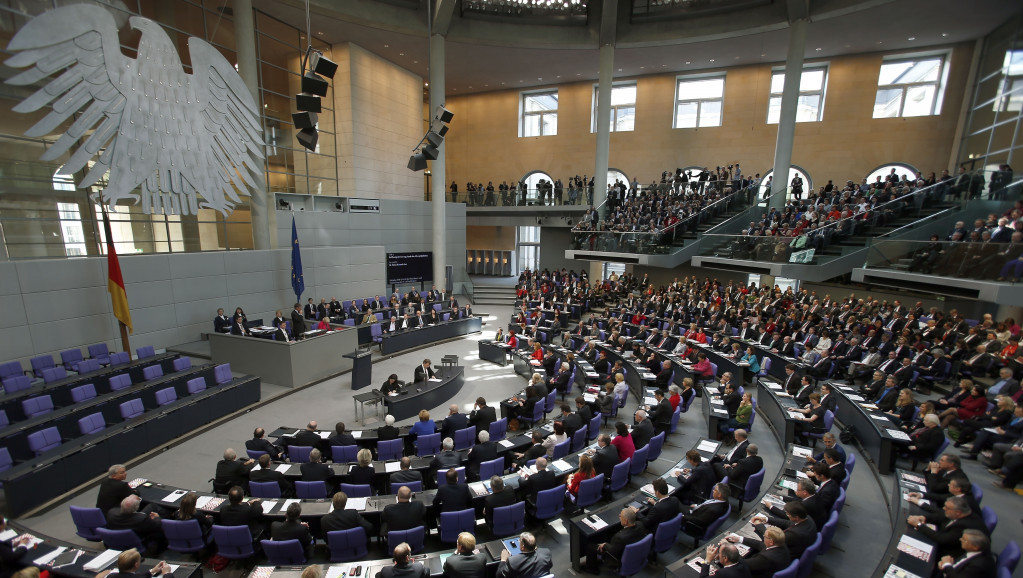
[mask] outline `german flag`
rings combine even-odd
[[[108,266],[108,290],[111,295],[113,313],[120,323],[127,327],[129,332],[133,332],[131,317],[123,279],[111,232],[109,221],[105,207],[101,211],[103,211],[104,228],[106,239]]]

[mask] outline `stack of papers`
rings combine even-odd
[[[352,436],[354,439],[358,439],[362,437],[363,431],[361,430],[355,430],[357,431],[353,431],[349,432]]]
[[[107,549],[102,552],[83,566],[84,570],[92,572],[98,572],[104,569],[115,561],[122,552],[121,550]]]
[[[804,447],[794,446],[792,450],[792,455],[798,457],[803,458],[810,457],[812,453],[812,450]]]
[[[929,562],[935,547],[907,535],[903,535],[898,542],[897,549],[925,562]]]
[[[608,526],[607,522],[595,515],[591,515],[583,519],[583,522],[593,530],[599,530]]]
[[[697,447],[697,451],[712,452],[716,451],[719,445],[715,442],[710,440],[701,440]]]
[[[368,498],[364,497],[350,497],[347,501],[345,507],[346,510],[353,510],[362,511],[366,510]]]
[[[385,463],[385,472],[390,473],[395,472],[400,470],[400,462],[396,461],[392,461],[394,462],[389,462]]]
[[[130,488],[135,489],[140,485],[146,482],[148,480],[145,478],[136,478],[129,482],[128,484]]]
[[[514,443],[507,439],[505,439],[498,442],[500,446],[506,447],[510,447],[514,446]]]
[[[249,573],[248,578],[269,578],[272,574],[275,568],[274,566],[257,566]]]
[[[211,496],[200,496],[197,500],[196,507],[201,510],[212,511],[216,509],[219,505],[223,503],[224,498]]]
[[[285,473],[290,469],[291,465],[289,464],[281,464],[275,467],[275,471],[283,473]]]
[[[332,432],[328,431],[322,431],[318,432],[318,434],[321,438],[325,440],[329,438]]]
[[[651,484],[647,484],[640,488],[640,492],[650,497],[655,497],[654,489],[652,483]]]
[[[572,466],[567,462],[562,459],[557,459],[559,460],[554,461],[552,465],[554,467],[558,470],[563,472],[572,469]]]
[[[482,482],[475,482],[468,485],[473,492],[476,497],[488,495],[488,491]]]
[[[894,429],[886,429],[889,435],[890,435],[895,439],[906,441],[910,441],[911,439],[909,435],[904,432],[900,430]]]
[[[32,563],[37,566],[42,566],[47,564],[56,558],[61,554],[67,549],[65,546],[60,546],[51,552],[40,557],[35,559]]]
[[[905,570],[894,564],[891,564],[887,570],[883,578],[922,578],[920,576]]]
[[[174,503],[181,499],[188,491],[182,490],[176,490],[163,498],[162,501],[169,503]]]

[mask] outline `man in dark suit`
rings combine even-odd
[[[228,493],[228,503],[222,506],[220,510],[220,524],[226,526],[237,526],[248,525],[254,538],[259,537],[263,513],[261,499],[256,498],[244,503],[244,492],[242,486],[233,486]]]
[[[457,538],[455,552],[444,561],[443,569],[445,578],[481,578],[486,575],[487,554],[480,552],[475,554],[476,542],[474,535],[469,532],[461,532]]]
[[[357,445],[356,438],[346,431],[346,426],[344,422],[337,422],[335,428],[335,433],[329,437],[327,441],[328,447]]]
[[[576,408],[576,413],[584,425],[588,427],[594,416],[592,410],[589,405],[585,402],[585,398],[581,396],[577,396],[575,400]]]
[[[397,490],[397,502],[386,506],[381,514],[382,530],[385,536],[387,531],[406,530],[425,525],[426,507],[422,502],[411,500],[412,492],[408,488],[403,486]]]
[[[737,548],[733,545],[726,542],[717,544],[708,544],[705,551],[705,558],[708,562],[701,565],[700,578],[708,578],[712,563],[716,569],[715,578],[751,578],[751,574]]]
[[[620,510],[619,517],[621,527],[607,543],[586,543],[586,561],[582,567],[589,572],[599,574],[601,564],[613,567],[620,566],[625,547],[643,539],[649,532],[643,525],[637,524],[637,511],[629,506]],[[658,480],[665,484],[664,480]]]
[[[962,532],[960,543],[964,553],[958,557],[944,556],[938,561],[938,567],[943,577],[948,578],[988,578],[996,574],[996,561],[990,550],[990,540],[982,531],[971,529],[967,529]]]
[[[630,432],[636,449],[639,449],[646,446],[651,438],[655,435],[653,424],[648,417],[647,412],[639,408],[635,413],[635,424]]]
[[[416,367],[414,371],[414,382],[419,382],[426,381],[431,378],[434,378],[436,374],[432,368],[432,363],[430,359],[424,359],[421,365]]]
[[[571,440],[578,430],[586,428],[588,424],[584,422],[578,414],[572,412],[569,404],[563,402],[560,406],[561,415],[555,420],[561,422],[565,432]]]
[[[691,511],[683,514],[682,524],[682,530],[690,536],[701,537],[709,526],[726,512],[729,506],[727,501],[730,494],[728,486],[718,482],[713,488],[711,498],[693,507]]]
[[[249,336],[251,334],[248,328],[244,324],[244,319],[241,317],[236,317],[233,321],[230,327],[230,333],[233,335]]]
[[[303,309],[305,319],[316,320],[317,309],[314,303],[312,298],[309,298],[306,304]]]
[[[966,477],[961,468],[961,459],[957,455],[945,453],[935,462],[931,462],[925,475],[927,492],[935,494],[949,494],[948,486],[951,479],[962,476]]]
[[[782,384],[786,391],[791,395],[795,396],[798,391],[800,382],[800,377],[796,372],[797,366],[791,363],[786,365],[784,369],[786,374],[786,377]]]
[[[428,578],[432,575],[421,562],[414,562],[411,557],[411,549],[409,545],[403,542],[397,545],[394,549],[394,556],[393,554],[394,565],[382,568],[376,575],[376,578]]]
[[[451,437],[453,438],[456,431],[469,427],[468,418],[466,415],[459,412],[459,407],[456,403],[449,406],[449,415],[444,420],[441,428],[442,438]]]
[[[281,541],[297,539],[307,552],[314,542],[307,523],[300,520],[301,512],[301,504],[297,502],[293,502],[287,507],[285,520],[281,521],[276,521],[271,524],[271,538],[275,541]]]
[[[763,459],[759,457],[757,444],[749,444],[747,448],[747,456],[743,458],[730,467],[726,467],[730,485],[742,490],[750,476],[760,471],[763,467]]]
[[[424,482],[420,471],[410,469],[411,458],[407,456],[401,458],[399,471],[390,474],[389,479],[390,488],[389,493],[395,493],[404,484],[408,482]]]
[[[679,488],[676,492],[681,502],[687,504],[696,504],[704,501],[710,496],[713,486],[718,480],[711,463],[702,461],[700,453],[695,450],[689,450],[685,456],[691,467],[673,471],[680,484]]]
[[[610,480],[614,467],[618,462],[618,452],[616,447],[611,444],[611,437],[607,434],[599,434],[597,441],[598,448],[595,451],[591,450],[592,461],[594,468],[596,474],[603,474],[606,480]]]
[[[808,514],[801,501],[792,501],[785,504],[784,511],[790,523],[784,528],[785,542],[791,556],[796,559],[816,540],[817,528],[813,520],[809,518]],[[726,539],[749,545],[751,549],[759,551],[765,549],[765,544],[762,540],[767,528],[768,516],[759,514],[751,518],[755,530],[761,540],[731,536]]]
[[[499,457],[497,444],[490,441],[489,432],[485,430],[478,433],[479,443],[475,444],[469,451],[467,457],[466,471],[469,479],[475,480],[479,480],[479,472],[481,463],[497,459]]]
[[[794,397],[796,404],[800,407],[805,407],[809,405],[809,395],[815,392],[815,388],[809,375],[804,375],[801,379],[800,386]]]
[[[491,489],[492,493],[484,498],[484,517],[488,525],[492,526],[493,521],[494,509],[512,505],[518,502],[513,490],[505,489],[503,478],[499,476],[495,475],[490,478]]]
[[[823,462],[828,466],[829,472],[829,479],[836,483],[841,484],[847,474],[844,463],[840,461],[840,456],[837,450],[833,449],[828,449],[823,452]]]
[[[322,454],[319,450],[314,448],[309,455],[309,461],[301,464],[300,468],[302,481],[322,481],[327,482],[333,475],[332,469],[326,464],[322,462]]]
[[[965,498],[957,496],[952,496],[945,501],[943,514],[947,521],[932,530],[926,523],[935,523],[936,516],[911,515],[907,519],[907,524],[917,530],[926,538],[934,542],[937,546],[937,552],[939,556],[950,556],[956,559],[964,553],[960,539],[964,530],[971,529],[980,531],[986,535],[990,532],[979,514],[970,510]]]
[[[143,558],[135,548],[122,552],[118,555],[116,565],[116,571],[112,571],[104,575],[110,578],[154,578],[158,576],[171,574],[171,567],[164,561],[160,561],[152,568],[144,572],[139,572]],[[20,541],[23,536],[15,539],[15,542]]]
[[[320,448],[322,453],[325,446],[325,440],[317,433],[318,425],[316,421],[310,421],[304,430],[300,431],[295,435],[293,440],[290,445],[305,446],[315,448]]]
[[[302,339],[302,335],[307,329],[305,318],[302,313],[302,309],[300,303],[295,303],[294,307],[291,313],[292,330],[296,340]]]
[[[269,454],[272,460],[277,461],[281,460],[280,449],[265,438],[265,430],[261,427],[256,427],[253,433],[253,438],[247,441],[245,445],[247,450],[265,452]]]
[[[546,453],[546,449],[542,445],[544,435],[538,430],[532,433],[531,438],[532,444],[523,454],[515,454],[517,458],[513,464],[514,469],[518,469],[524,467],[527,462],[538,458]]]
[[[442,451],[436,455],[430,464],[431,471],[445,470],[451,468],[457,468],[461,466],[461,455],[457,452],[453,450],[454,443],[452,438],[444,438],[442,441]]]
[[[400,434],[400,430],[394,426],[395,418],[391,415],[386,415],[384,421],[385,425],[377,428],[377,433],[378,441],[383,441],[397,439]]]
[[[285,322],[281,321],[274,324],[275,329],[272,334],[272,338],[277,341],[283,342],[287,342],[291,341],[287,331],[287,327]]]
[[[649,508],[645,507],[637,513],[637,521],[645,527],[647,533],[654,533],[660,523],[670,520],[681,512],[682,506],[678,499],[669,495],[669,486],[663,478],[656,478],[652,484],[655,496],[646,500],[650,504]]]
[[[224,314],[224,310],[221,308],[217,308],[217,315],[214,320],[215,332],[218,333],[230,333],[231,320]]]
[[[497,578],[539,577],[550,574],[553,564],[551,553],[549,549],[536,547],[536,540],[532,533],[524,532],[518,538],[520,553],[513,555],[506,549],[502,551],[500,563],[497,572]]]
[[[728,474],[728,469],[736,464],[742,459],[746,457],[749,445],[748,439],[748,432],[743,429],[737,429],[733,434],[737,443],[725,454],[718,454],[711,458],[710,462],[718,481]]]
[[[547,470],[547,459],[543,457],[538,457],[535,464],[537,472],[520,481],[518,489],[518,497],[535,503],[537,494],[541,491],[553,488],[559,485],[556,476],[551,472]]]
[[[345,508],[348,498],[344,492],[337,492],[332,499],[333,510],[322,517],[320,522],[321,532],[321,537],[326,541],[328,532],[352,529],[359,527],[363,528],[366,534],[368,540],[372,533],[372,524],[368,521],[355,510],[346,510]]]
[[[286,479],[283,473],[275,470],[271,462],[269,455],[264,454],[260,456],[258,462],[260,467],[252,469],[249,473],[249,482],[266,482],[270,481],[277,482],[281,490],[282,496],[292,496],[294,490],[292,482]]]
[[[246,486],[249,475],[255,464],[255,460],[250,459],[242,461],[238,459],[235,450],[229,448],[224,451],[222,460],[217,463],[214,481],[214,487],[221,490],[235,486]]]
[[[163,534],[160,516],[155,512],[146,513],[138,511],[141,498],[133,494],[123,499],[119,507],[112,509],[106,513],[107,523],[105,527],[112,530],[131,529],[145,543],[155,551],[159,551],[166,547],[166,539]]]
[[[126,467],[121,464],[115,464],[108,469],[108,477],[101,482],[97,496],[96,503],[96,507],[105,513],[114,508],[119,507],[123,499],[133,494],[137,495],[137,491],[131,488],[126,481],[127,475]]]
[[[840,488],[838,483],[830,479],[830,468],[824,462],[818,462],[812,465],[813,480],[817,483],[817,495],[825,512],[829,512],[840,495]]]
[[[771,578],[775,573],[783,570],[791,563],[792,557],[786,544],[787,537],[781,528],[772,526],[765,529],[763,536],[762,549],[751,551],[753,555],[744,561],[752,578]]]
[[[467,509],[472,507],[471,500],[471,496],[467,484],[458,482],[458,475],[456,469],[451,468],[446,471],[445,478],[446,484],[439,487],[432,503],[437,516],[438,523],[442,512],[455,512]]]
[[[955,477],[950,480],[948,487],[950,494],[946,495],[912,492],[907,495],[907,500],[918,505],[936,524],[940,525],[949,522],[948,518],[944,514],[944,502],[948,497],[957,496],[964,499],[972,512],[981,512],[981,507],[972,493],[972,483],[964,477]]]
[[[809,518],[813,520],[816,526],[821,529],[826,522],[829,512],[825,511],[817,495],[817,487],[811,479],[802,478],[797,482],[796,499],[785,498],[786,501],[800,501],[806,510]],[[768,517],[767,523],[784,529],[791,523],[782,507],[774,506],[765,498],[762,503],[767,511]]]
[[[655,398],[658,402],[649,408],[650,413],[649,418],[653,423],[656,434],[669,431],[671,418],[674,411],[662,388],[655,391]]]
[[[477,439],[482,431],[488,431],[491,424],[497,420],[495,408],[488,406],[484,397],[478,397],[475,403],[474,408],[468,418],[468,425],[476,427]]]

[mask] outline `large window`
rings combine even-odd
[[[674,119],[674,128],[689,128],[721,126],[725,75],[721,74],[713,77],[679,77],[677,81],[676,100]]]
[[[517,229],[517,247],[519,264],[518,271],[523,271],[526,269],[536,270],[539,266],[539,251],[541,226],[519,226]]]
[[[828,71],[827,65],[804,66],[801,76],[797,109],[796,122],[817,122],[822,119]],[[783,69],[772,74],[767,123],[776,125],[779,121],[785,73]]]
[[[634,131],[636,104],[636,93],[637,89],[636,82],[620,84],[614,85],[611,90],[610,123],[610,132]],[[591,132],[596,132],[596,123],[598,107],[598,87],[594,86],[593,107],[591,117]]]
[[[549,91],[522,93],[520,108],[520,136],[525,137],[557,135],[558,111],[558,90]]]
[[[1006,52],[1002,71],[1003,79],[999,86],[994,108],[995,112],[1020,112],[1023,108],[1023,50],[1011,50]]]
[[[784,181],[787,193],[785,194],[786,201],[793,198],[792,193],[791,184],[796,175],[801,177],[803,181],[803,191],[801,197],[804,199],[808,197],[809,193],[813,191],[813,183],[809,173],[800,167],[793,165],[790,168],[788,178]],[[763,200],[768,188],[767,186],[769,181],[773,176],[773,169],[768,171],[764,174],[758,189],[758,198]]]
[[[73,256],[86,256],[88,251],[85,242],[84,229],[82,225],[80,210],[78,205],[73,203],[63,203],[57,202],[57,208],[60,221],[60,226],[66,255],[70,257]]]
[[[873,118],[913,117],[939,114],[943,95],[946,60],[944,54],[925,57],[908,59],[904,58],[887,59],[880,68],[877,90],[873,112]]]

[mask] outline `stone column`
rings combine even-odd
[[[445,146],[443,142],[438,148],[438,158],[431,163],[432,219],[433,261],[433,284],[443,288],[445,284],[446,247],[445,164]],[[443,36],[436,34],[431,36],[430,43],[429,79],[430,85],[430,105],[429,114],[432,119],[438,106],[445,103],[445,40]]]
[[[258,86],[258,67],[256,49],[255,26],[252,0],[234,0],[236,47],[239,75],[247,86],[257,107],[256,115],[261,115],[262,111],[259,107],[261,101]],[[270,213],[274,210],[274,205],[267,190],[264,170],[255,175],[255,187],[250,196],[251,224],[254,250],[267,250],[271,248],[271,236],[270,231],[271,217]]]
[[[602,44],[599,49],[599,65],[596,125],[596,142],[594,176],[594,194],[593,205],[598,206],[605,200],[607,192],[607,175],[609,160],[610,112],[611,92],[613,81],[614,44]]]
[[[801,76],[803,67],[807,25],[807,19],[798,19],[790,23],[790,38],[786,63],[774,162],[772,194],[787,189],[789,182],[788,178],[791,161]],[[781,208],[785,202],[785,195],[779,195],[771,199],[770,206]]]

